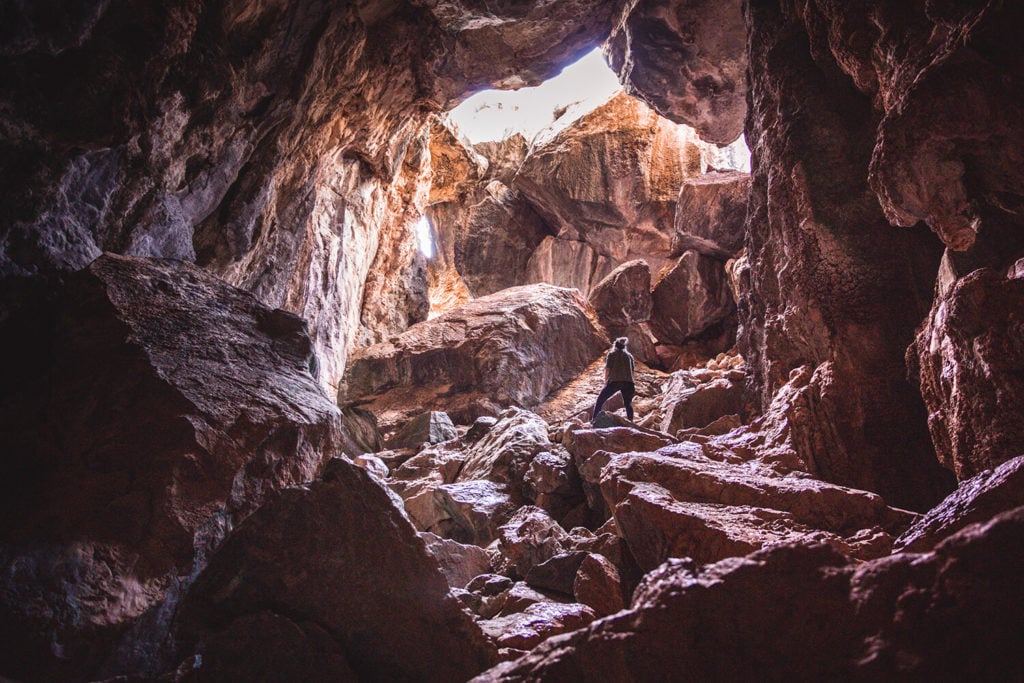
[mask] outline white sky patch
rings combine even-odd
[[[423,215],[415,225],[415,231],[417,238],[418,246],[422,254],[428,259],[433,258],[435,254],[433,234],[432,228],[427,217]]]
[[[562,72],[539,86],[515,91],[487,90],[476,93],[448,113],[449,119],[462,135],[474,143],[504,139],[519,131],[528,141],[555,120],[555,110],[573,105],[563,118],[579,118],[605,102],[622,88],[616,77],[606,64],[600,50],[595,49],[575,63],[564,68]]]

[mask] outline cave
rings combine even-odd
[[[1021,680],[1024,619],[1024,77],[1024,6],[1005,0],[693,0],[357,0],[40,1],[0,3],[0,328],[7,352],[0,376],[0,679],[16,681],[435,680],[439,681],[878,680]],[[451,111],[479,91],[536,87],[596,50],[621,88],[587,111],[566,102],[540,132],[475,143],[451,124]],[[622,337],[634,357],[635,419],[616,396],[592,417],[611,341]],[[746,144],[749,168],[727,150]]]

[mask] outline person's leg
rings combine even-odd
[[[596,419],[603,405],[618,389],[613,384],[615,383],[608,383],[603,388],[598,397],[592,414],[592,418],[591,422]]]
[[[621,391],[627,414],[627,418],[632,421],[634,417],[634,412],[632,402],[633,398],[635,395],[635,384],[631,382],[623,382],[622,385]]]

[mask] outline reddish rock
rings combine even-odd
[[[653,308],[650,321],[651,328],[660,343],[682,344],[700,335],[716,324],[725,324],[735,310],[724,269],[720,262],[694,251],[687,251],[673,265],[660,273],[652,290]]]
[[[635,260],[620,265],[597,284],[591,292],[589,300],[604,326],[621,327],[647,321],[650,317],[652,308],[650,268],[645,260]]]
[[[478,677],[475,681],[557,680],[727,680],[758,679],[766,675],[805,680],[865,678],[1014,678],[1021,674],[1021,664],[1012,644],[1024,625],[1024,597],[1017,570],[1024,558],[1024,507],[981,526],[968,527],[938,546],[933,553],[897,555],[854,565],[825,545],[786,544],[701,568],[688,561],[673,560],[647,576],[634,597],[631,608],[563,638],[542,645],[516,661],[504,663]]]
[[[571,551],[557,554],[534,566],[525,577],[526,584],[535,589],[552,592],[568,597],[572,597],[575,578],[581,564],[587,556],[587,552],[579,551]],[[567,547],[570,542],[566,542]]]
[[[526,607],[525,611],[478,622],[481,628],[500,648],[512,648],[529,651],[543,641],[556,635],[576,630],[588,624],[596,619],[596,615],[589,607],[575,603],[564,604],[549,602],[539,602]]]
[[[401,427],[385,444],[390,449],[415,448],[425,443],[436,444],[456,438],[458,435],[452,422],[448,415],[441,411],[428,411],[414,418]]]
[[[499,529],[515,513],[516,505],[504,486],[486,481],[466,481],[438,486],[432,493],[434,499],[433,507],[444,511],[445,518],[430,528],[439,535],[465,543],[485,546],[499,536]]]
[[[612,512],[638,484],[653,483],[665,489],[676,501],[754,507],[766,507],[788,513],[800,524],[841,534],[851,534],[862,529],[878,527],[898,533],[906,529],[915,518],[911,513],[887,507],[877,494],[835,486],[798,473],[783,475],[777,470],[754,461],[739,465],[708,459],[696,444],[683,443],[661,449],[658,453],[629,453],[612,456],[601,475],[601,489]]]
[[[580,565],[574,581],[573,593],[577,602],[589,606],[600,617],[615,613],[624,608],[621,580],[617,568],[604,556],[588,553]]]
[[[447,405],[465,406],[473,400],[484,399],[507,405],[532,406],[588,366],[604,349],[606,343],[589,306],[576,291],[540,284],[509,289],[472,301],[434,319],[414,326],[391,341],[357,351],[350,363],[340,400],[347,404],[356,402],[373,411],[384,429],[410,412],[445,408],[454,418],[458,413]],[[559,353],[553,356],[548,349],[559,347]]]
[[[47,299],[3,322],[3,336],[18,359],[0,377],[0,430],[4,435],[2,518],[0,522],[1,629],[6,635],[0,670],[20,678],[79,678],[111,653],[112,642],[132,623],[169,596],[170,602],[138,638],[162,642],[177,594],[175,583],[186,582],[232,521],[242,519],[281,488],[313,479],[326,455],[344,447],[337,411],[309,372],[312,348],[302,320],[283,311],[268,309],[247,294],[190,265],[176,262],[106,255],[72,276]],[[111,664],[139,668],[154,661]]]
[[[895,541],[896,551],[921,552],[932,550],[937,543],[970,524],[987,522],[998,514],[1024,505],[1024,455],[1007,462],[992,470],[986,470],[965,481],[941,503],[920,518]]]
[[[584,500],[580,479],[571,455],[563,449],[539,452],[531,461],[524,478],[524,484],[526,497],[558,521]]]
[[[534,506],[523,506],[500,529],[500,551],[512,561],[519,576],[525,577],[533,567],[564,551],[569,543],[568,533],[544,511]]]
[[[750,178],[749,174],[738,172],[713,172],[688,179],[682,184],[676,209],[672,242],[673,252],[680,255],[685,251],[691,250],[723,260],[735,257],[743,247]]]
[[[487,433],[465,451],[465,461],[457,477],[457,481],[486,480],[518,487],[522,482],[533,460],[539,453],[550,450],[552,445],[548,438],[548,425],[534,413],[516,408],[510,408],[499,414],[497,421]]]
[[[420,537],[424,540],[427,549],[437,562],[441,572],[450,587],[455,588],[464,588],[474,578],[487,572],[490,566],[489,555],[479,546],[462,544],[452,540],[442,538],[429,532],[420,532]]]
[[[230,672],[240,663],[234,658],[256,650],[267,659],[272,652],[283,662],[292,662],[304,653],[290,649],[252,621],[280,615],[293,625],[314,624],[331,640],[330,652],[342,657],[359,676],[414,677],[435,680],[463,679],[481,670],[494,656],[479,630],[448,593],[448,585],[413,528],[399,516],[382,488],[364,473],[350,465],[334,467],[330,480],[287,490],[248,519],[233,532],[196,581],[179,614],[179,638],[202,653],[202,662],[213,661],[219,671]],[[311,634],[306,638],[323,648],[324,635]]]
[[[646,260],[655,271],[668,263],[673,218],[681,182],[703,170],[700,145],[691,131],[689,140],[677,127],[628,95],[620,94],[563,129],[537,141],[518,172],[513,187],[525,195],[554,230],[558,239],[549,241],[546,258],[531,270],[535,277],[572,275],[573,281],[550,280],[588,292],[616,266],[638,258]],[[561,242],[564,250],[553,249]]]
[[[920,379],[921,391],[929,410],[928,423],[939,460],[963,480],[1024,453],[1024,334],[1024,279],[1004,279],[990,270],[980,270],[958,280],[944,293],[940,292],[930,315],[921,325],[908,356]]]

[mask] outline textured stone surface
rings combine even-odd
[[[620,611],[624,606],[620,576],[616,567],[605,556],[594,554],[588,554],[580,565],[574,580],[573,593],[577,602],[589,606],[597,615],[602,617]]]
[[[687,251],[676,261],[660,273],[655,281],[652,292],[653,308],[650,320],[651,328],[659,342],[682,344],[700,335],[716,324],[727,324],[727,319],[734,315],[735,308],[723,266],[719,261],[694,251]]]
[[[620,328],[636,323],[645,322],[650,319],[652,309],[650,268],[647,262],[639,259],[622,264],[595,285],[590,294],[589,300],[602,323],[607,327]]]
[[[286,663],[303,656],[248,620],[277,615],[297,626],[313,623],[329,637],[332,653],[343,658],[360,677],[411,678],[446,680],[466,678],[482,669],[495,656],[477,627],[448,594],[448,585],[416,532],[395,510],[383,489],[357,467],[336,467],[330,480],[287,490],[236,529],[200,575],[183,606],[179,621],[181,638],[202,652],[202,669],[210,669],[209,679],[232,672],[246,651],[271,652]]]
[[[877,491],[893,504],[925,511],[948,493],[951,487],[936,467],[919,392],[905,377],[904,352],[928,309],[941,246],[925,228],[893,229],[867,181],[879,118],[874,98],[856,87],[856,81],[839,74],[847,63],[830,52],[831,45],[871,48],[875,39],[896,40],[907,27],[901,21],[882,33],[862,21],[832,23],[823,13],[865,17],[891,14],[883,3],[870,3],[872,14],[840,3],[817,3],[800,8],[773,2],[746,5],[752,79],[746,137],[753,159],[746,239],[749,289],[739,298],[740,347],[763,410],[796,367],[824,367],[806,421],[827,426],[814,450],[832,461],[830,472],[820,475],[842,484]],[[917,63],[893,44],[880,63],[912,79]],[[867,32],[852,34],[854,26],[863,26]],[[922,11],[917,7],[907,10],[908,17]]]
[[[940,293],[929,316],[919,328],[915,342],[908,355],[919,376],[922,394],[929,409],[928,422],[939,460],[962,480],[1024,453],[1024,338],[1024,279],[1007,279],[988,269],[974,272],[956,281],[944,295]]]
[[[674,232],[671,243],[673,252],[681,255],[685,250],[692,250],[721,259],[728,259],[737,255],[743,247],[747,202],[750,183],[750,174],[738,172],[713,172],[685,180],[681,187],[675,213]]]
[[[512,560],[519,575],[525,577],[533,567],[547,560],[565,550],[568,544],[569,536],[552,518],[539,508],[531,506],[524,506],[518,510],[500,530],[500,546],[502,553]]]
[[[669,562],[645,578],[629,609],[568,636],[545,644],[516,661],[502,664],[478,677],[475,681],[561,680],[676,680],[692,677],[707,680],[759,679],[768,671],[786,679],[885,678],[1013,678],[1021,675],[1021,664],[1012,644],[1024,622],[1024,599],[1016,569],[1024,558],[1024,510],[1018,508],[981,527],[969,527],[940,545],[934,553],[898,555],[853,565],[829,547],[787,544],[701,568],[681,560]]]
[[[529,606],[523,611],[479,622],[484,632],[493,638],[499,647],[526,650],[533,648],[544,640],[560,634],[576,630],[593,621],[597,616],[589,607],[576,603],[563,604],[551,602],[538,602]]]
[[[915,552],[931,550],[940,541],[970,524],[987,522],[998,514],[1024,505],[1024,455],[1007,462],[992,470],[986,470],[965,481],[949,496],[937,506],[924,515],[896,540],[895,549]]]
[[[532,406],[587,367],[602,351],[606,343],[591,308],[578,292],[541,284],[513,288],[469,302],[439,317],[417,325],[387,342],[359,350],[350,363],[340,399],[343,404],[357,402],[374,411],[383,427],[415,409],[445,409],[449,396],[463,406],[478,396],[503,405]],[[458,413],[454,408],[447,411],[458,421]],[[557,347],[560,353],[552,355],[548,349]]]
[[[487,553],[480,546],[462,544],[450,539],[445,539],[429,532],[420,532],[420,537],[424,540],[427,549],[437,562],[442,574],[450,587],[455,588],[463,588],[476,577],[488,572],[490,563]]]
[[[682,131],[628,95],[620,94],[532,149],[516,176],[513,187],[523,192],[557,234],[557,242],[575,242],[581,257],[549,247],[547,266],[533,265],[533,276],[572,274],[573,282],[556,282],[587,292],[616,266],[639,257],[647,260],[653,270],[659,270],[668,260],[675,206],[681,181],[702,171],[701,150],[694,138],[687,140]]]
[[[249,513],[280,488],[312,479],[325,456],[342,447],[337,411],[309,372],[312,347],[303,322],[289,313],[264,307],[251,296],[190,265],[166,260],[104,256],[21,314],[3,321],[3,334],[19,361],[3,370],[0,428],[4,436],[2,515],[0,539],[3,651],[3,672],[27,678],[81,677],[111,654],[112,642],[133,622],[170,595],[168,606],[137,638],[140,662],[129,653],[108,666],[133,668],[157,665],[142,643],[147,638],[160,639],[179,589],[233,522]]]
[[[457,433],[451,420],[446,413],[439,411],[429,411],[414,418],[399,429],[386,445],[391,449],[414,448],[424,443],[433,444],[441,443],[457,437]]]
[[[662,115],[678,122],[684,122],[696,128],[703,139],[717,143],[730,143],[742,134],[746,105],[746,36],[740,2],[711,0],[684,3],[680,0],[644,0],[627,4],[605,48],[610,63],[630,92],[647,101]]]

